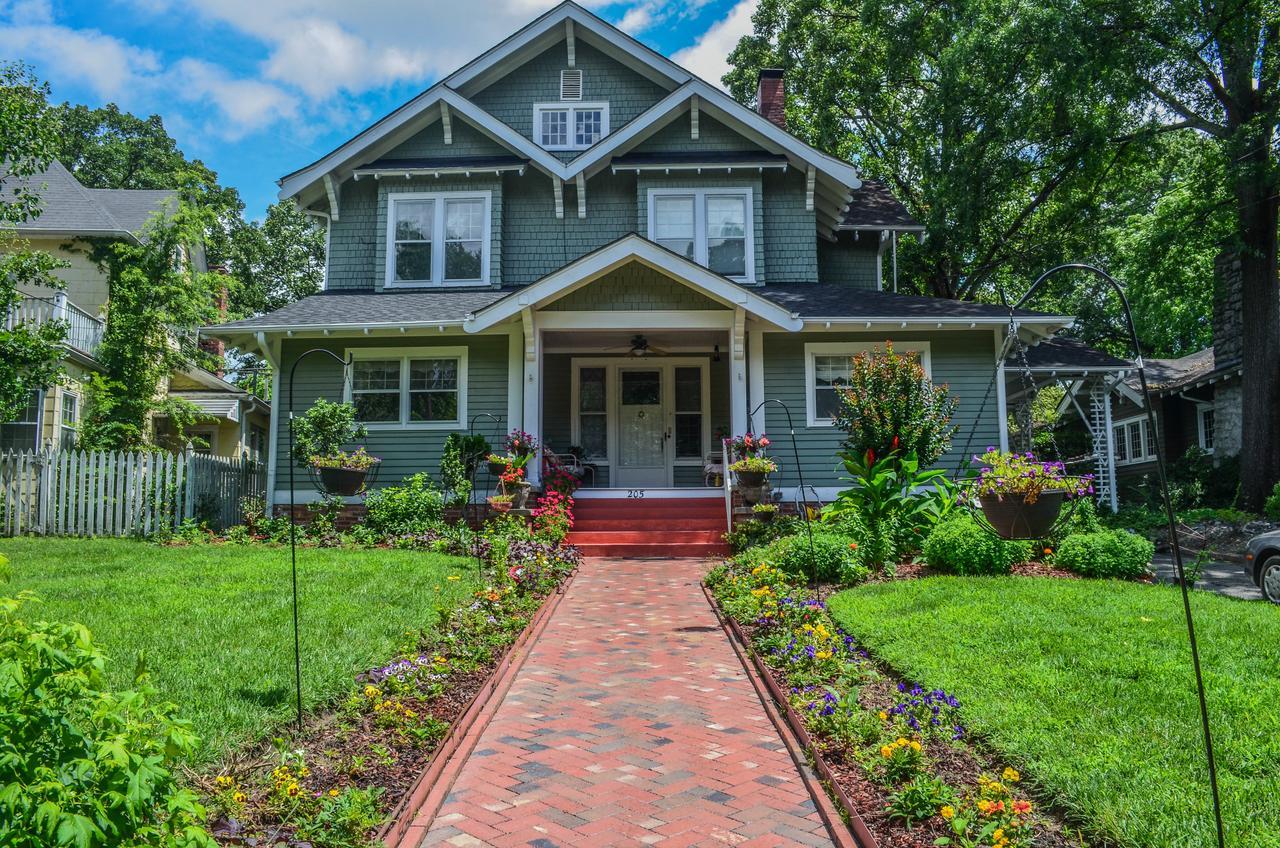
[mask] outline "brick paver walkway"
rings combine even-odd
[[[426,846],[592,846],[643,845],[828,846],[832,843],[805,785],[698,585],[704,566],[692,560],[587,560],[460,773],[421,845]]]

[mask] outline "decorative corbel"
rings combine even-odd
[[[552,176],[552,182],[554,198],[555,216],[558,220],[564,218],[564,206],[562,181],[557,177]]]
[[[444,143],[447,145],[452,145],[451,114],[447,102],[442,100],[440,103]]]
[[[576,177],[578,216],[581,220],[587,218],[586,195],[586,181],[584,173],[579,172]]]

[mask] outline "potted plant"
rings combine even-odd
[[[511,431],[507,436],[504,445],[506,451],[509,456],[527,458],[537,453],[539,447],[536,438],[519,429]]]
[[[505,471],[512,457],[495,453],[491,453],[487,455],[488,470],[491,476],[500,477]]]
[[[989,447],[985,454],[973,458],[983,465],[971,485],[971,492],[977,499],[987,521],[999,536],[1006,539],[1039,539],[1050,535],[1066,499],[1093,493],[1092,474],[1074,478],[1066,475],[1063,462],[1038,460],[1033,453],[1006,453]]]
[[[507,513],[512,507],[512,496],[505,494],[498,494],[487,497],[487,501],[491,509],[498,513]]]
[[[344,446],[367,435],[367,430],[363,424],[357,422],[355,408],[350,404],[329,402],[321,398],[293,423],[294,458],[299,464],[312,467],[316,472],[322,488],[331,495],[352,496],[363,490],[369,472],[380,462],[379,458],[369,455],[362,446],[351,452],[344,451]]]
[[[771,459],[763,456],[749,455],[743,457],[729,466],[729,470],[735,473],[741,487],[756,488],[762,486],[769,473],[776,472],[779,466]]]
[[[511,508],[521,509],[525,507],[531,487],[531,483],[524,479],[524,469],[531,455],[526,455],[521,457],[508,457],[509,461],[499,477],[500,488],[502,493],[511,495]]]
[[[774,519],[779,510],[777,505],[772,503],[759,503],[752,506],[752,511],[756,520],[762,523],[769,523]]]

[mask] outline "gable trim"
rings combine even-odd
[[[789,331],[801,330],[803,322],[784,308],[715,273],[636,234],[630,234],[577,260],[534,283],[463,319],[466,332],[481,332],[528,309],[557,299],[594,282],[606,274],[632,261],[639,262],[723,304],[728,308],[742,308],[753,316]]]

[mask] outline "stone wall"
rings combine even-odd
[[[1216,257],[1214,267],[1213,340],[1217,367],[1238,360],[1242,357],[1241,286],[1241,266],[1239,258],[1234,251],[1225,251]]]

